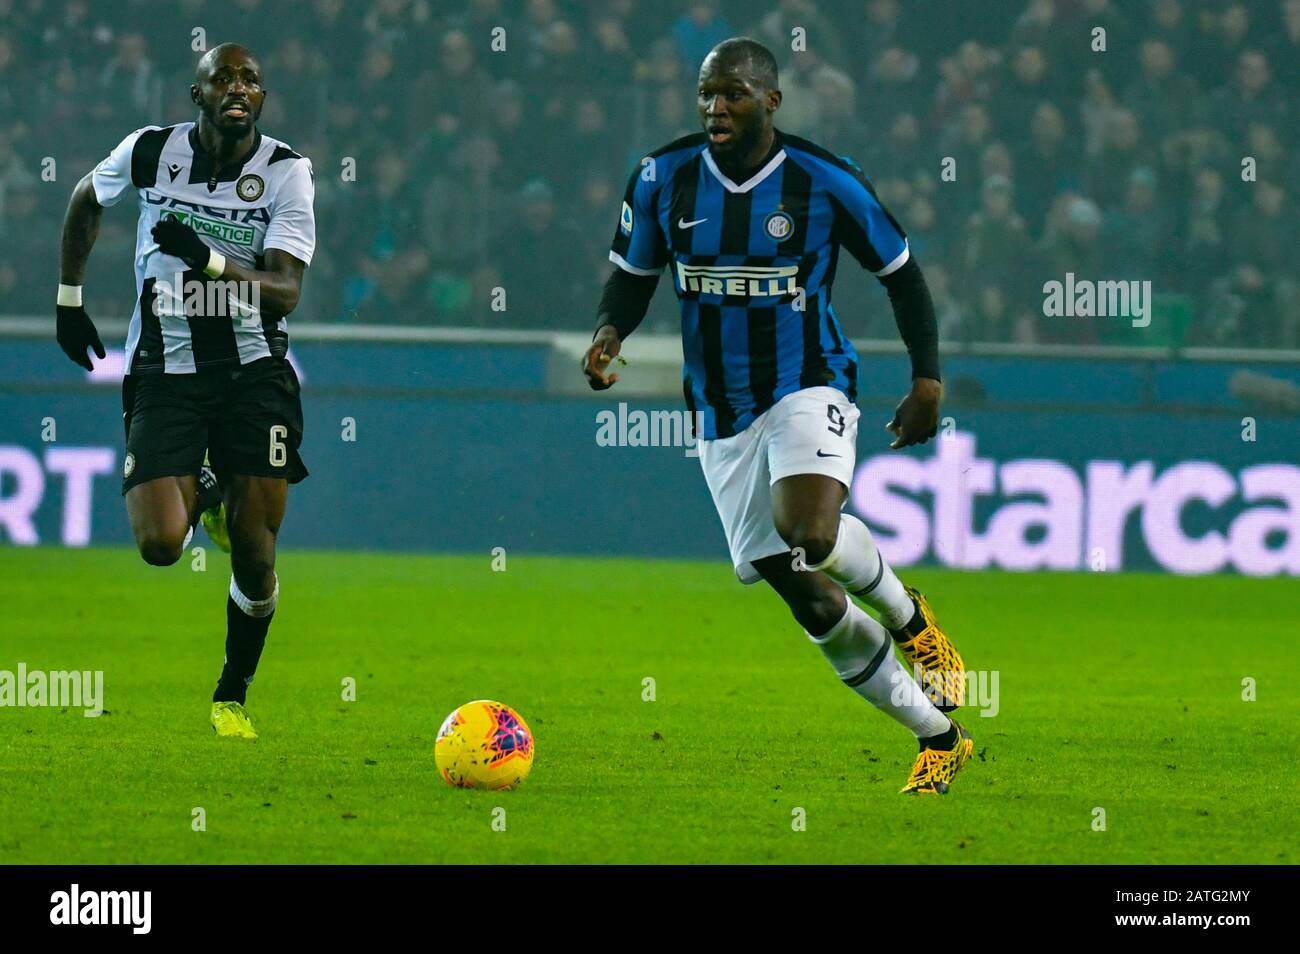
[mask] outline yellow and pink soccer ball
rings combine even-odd
[[[460,706],[445,719],[439,731],[435,745],[435,761],[442,776],[448,784],[457,787],[498,790],[515,788],[526,779],[531,769],[534,755],[534,740],[531,731],[521,716],[509,706],[490,700],[476,700]]]

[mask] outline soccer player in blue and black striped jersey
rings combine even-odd
[[[681,309],[685,400],[697,423],[700,460],[742,582],[767,581],[779,594],[846,684],[918,736],[920,751],[903,792],[943,794],[974,748],[968,731],[945,714],[964,702],[964,665],[920,593],[898,581],[863,522],[842,512],[856,457],[858,359],[832,308],[831,291],[841,247],[883,283],[912,362],[912,386],[887,427],[895,436],[892,448],[924,442],[935,435],[941,396],[934,311],[921,269],[909,251],[904,231],[878,200],[867,178],[851,160],[773,126],[782,97],[773,53],[749,38],[730,38],[707,55],[699,73],[698,110],[704,131],[672,142],[648,155],[630,176],[610,254],[614,266],[600,303],[597,331],[583,366],[592,388],[607,389],[618,379],[607,367],[644,316],[663,269],[669,267]],[[895,643],[926,686],[920,686],[892,652]],[[849,597],[857,597],[880,614],[879,623]]]

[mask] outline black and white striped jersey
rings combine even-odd
[[[315,246],[314,185],[311,163],[283,143],[257,131],[252,148],[244,159],[215,171],[212,159],[199,143],[195,122],[166,127],[147,126],[131,133],[93,170],[92,182],[100,206],[115,205],[130,186],[138,190],[139,211],[135,256],[136,298],[126,345],[126,372],[192,373],[202,366],[238,361],[242,365],[267,356],[284,356],[288,348],[287,317],[261,308],[257,290],[209,279],[200,270],[189,270],[181,260],[161,253],[150,232],[162,218],[175,217],[193,227],[205,244],[237,264],[259,269],[265,249],[277,248],[310,265]]]

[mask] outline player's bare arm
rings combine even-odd
[[[57,339],[66,356],[89,371],[93,366],[86,349],[91,347],[98,358],[105,359],[106,353],[95,327],[82,303],[82,288],[87,261],[97,238],[103,210],[95,197],[91,174],[86,174],[75,187],[66,212],[61,241],[60,278],[56,309]]]
[[[95,197],[91,173],[87,173],[75,186],[65,216],[61,243],[60,282],[69,285],[82,285],[84,278],[85,268],[98,235],[103,210]]]

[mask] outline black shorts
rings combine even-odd
[[[122,491],[124,495],[134,486],[159,477],[197,475],[208,452],[211,465],[221,480],[233,475],[279,477],[296,484],[309,474],[299,455],[303,426],[299,381],[291,365],[282,357],[266,357],[244,365],[229,363],[180,374],[142,373],[127,375],[123,383],[123,406],[127,448]]]

